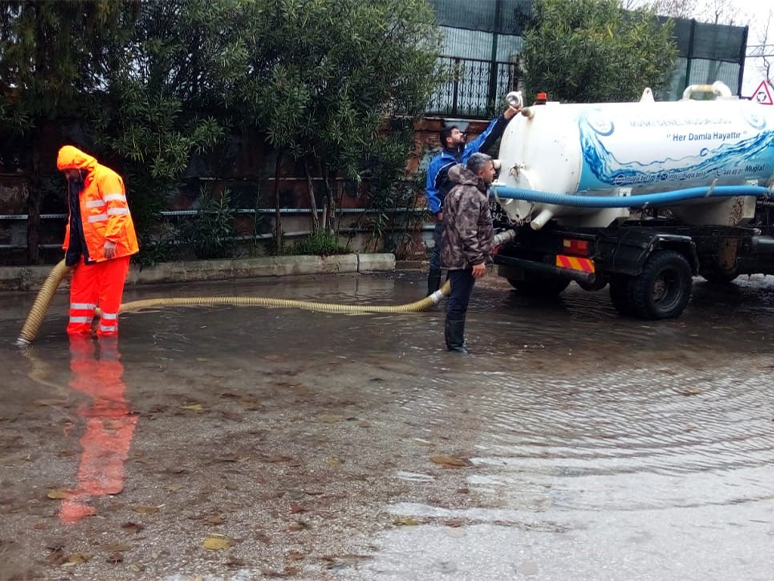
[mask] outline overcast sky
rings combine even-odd
[[[774,3],[769,0],[731,0],[734,5],[738,7],[740,19],[734,24],[749,25],[748,42],[748,48],[762,43],[761,37],[764,33],[768,22],[768,34],[766,54],[774,54]],[[764,74],[760,69],[763,64],[763,59],[748,57],[746,61],[742,92],[743,96],[750,96],[764,78]],[[761,54],[761,49],[756,49],[755,54]],[[748,55],[750,55],[753,49],[749,48]],[[774,56],[769,60],[774,62]]]
[[[768,23],[768,34],[766,54],[774,54],[774,1],[768,0],[699,0],[698,4],[697,13],[692,15],[696,20],[703,22],[714,22],[713,10],[709,7],[717,1],[724,10],[720,20],[721,24],[731,23],[738,26],[749,26],[747,45],[748,49],[742,88],[742,96],[749,97],[758,87],[761,81],[765,78],[761,68],[764,61],[760,58],[753,58],[751,54],[763,54],[762,48],[752,48],[756,45],[760,45]],[[650,4],[650,0],[633,0],[634,5]],[[770,57],[770,61],[774,61],[774,57]]]

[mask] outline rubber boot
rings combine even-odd
[[[445,322],[445,339],[448,350],[464,354],[469,354],[464,343],[464,334],[465,320],[450,320],[447,318]]]
[[[440,288],[442,273],[441,269],[436,269],[430,268],[428,275],[428,291],[427,296],[429,296]]]

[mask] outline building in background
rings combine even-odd
[[[519,87],[520,74],[518,65],[523,43],[523,33],[529,22],[533,0],[495,0],[484,2],[472,2],[468,0],[428,0],[435,10],[437,21],[443,33],[444,41],[439,64],[454,67],[458,74],[436,92],[427,109],[428,115],[458,118],[490,118],[502,105],[506,93]],[[747,27],[700,23],[695,20],[674,19],[679,58],[668,93],[658,96],[663,100],[675,100],[680,98],[685,87],[692,84],[705,84],[720,80],[728,85],[736,95],[741,92],[748,32]]]

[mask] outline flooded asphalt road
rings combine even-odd
[[[4,294],[0,324],[0,579],[239,580],[271,578],[367,580],[762,580],[774,579],[774,278],[753,277],[719,289],[697,279],[694,300],[680,320],[654,323],[619,318],[605,292],[586,293],[572,285],[557,304],[518,298],[501,279],[490,277],[476,288],[468,321],[469,357],[444,351],[442,310],[413,315],[339,315],[261,308],[172,309],[123,316],[119,342],[69,341],[65,335],[66,295],[58,295],[32,351],[21,353],[12,346],[34,295]],[[130,288],[125,299],[191,295],[255,295],[349,303],[403,304],[420,298],[426,281],[419,272],[391,276],[339,276]]]

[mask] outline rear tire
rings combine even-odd
[[[640,318],[650,320],[677,318],[685,308],[690,300],[692,288],[692,274],[690,265],[687,259],[678,252],[670,250],[659,250],[652,253],[640,274],[632,278],[628,287],[634,314]]]
[[[537,275],[533,273],[525,273],[525,277],[523,280],[513,279],[507,279],[512,287],[520,294],[530,297],[554,298],[563,292],[571,282],[570,280],[557,277]]]

